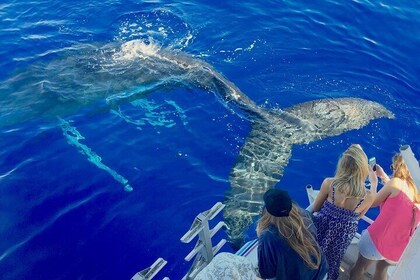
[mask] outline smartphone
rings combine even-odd
[[[376,171],[376,158],[374,157],[371,158],[370,157],[368,163],[373,170]]]

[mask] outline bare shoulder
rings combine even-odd
[[[391,179],[385,184],[383,188],[389,192],[391,197],[393,197],[397,195],[401,190],[402,185],[404,181],[398,178],[395,178],[395,177]]]
[[[322,184],[325,185],[326,185],[330,186],[332,183],[334,178],[330,177],[326,177],[328,178],[325,178]]]
[[[397,177],[395,177],[391,178],[388,182],[391,184],[400,185],[398,184],[403,184],[405,181],[404,180]]]
[[[321,189],[325,190],[323,191],[330,190],[331,185],[333,180],[333,178],[329,177],[327,179],[326,177],[322,183],[321,188]]]
[[[392,178],[384,185],[398,190],[400,190],[402,185],[404,184],[404,180],[403,180],[399,178],[393,177],[395,178]]]

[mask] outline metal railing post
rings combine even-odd
[[[167,261],[162,258],[158,258],[151,266],[143,270],[136,273],[131,279],[132,280],[151,280],[167,263]],[[169,280],[169,278],[166,277],[164,278]]]
[[[223,222],[219,222],[214,228],[210,229],[209,225],[209,221],[213,219],[226,206],[218,201],[212,208],[199,214],[195,219],[189,230],[180,240],[184,243],[190,243],[197,235],[198,237],[196,244],[190,253],[185,258],[186,262],[194,258],[193,264],[186,275],[181,279],[186,280],[194,279],[197,274],[206,266],[210,263],[213,258],[226,242],[223,238],[217,245],[213,247],[211,239],[220,229],[227,225]]]

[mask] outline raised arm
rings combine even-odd
[[[377,192],[378,180],[377,173],[369,166],[368,165],[369,171],[369,177],[370,187],[370,192],[374,194],[378,193]]]
[[[359,208],[360,210],[360,215],[359,213],[358,219],[361,219],[366,213],[369,210],[373,203],[375,199],[377,194],[376,192],[374,193],[371,191],[369,191],[369,192],[366,196],[364,201],[362,203]]]
[[[384,202],[395,190],[395,187],[392,181],[388,181],[381,189],[376,195],[375,199],[372,205],[372,207],[374,207],[378,206]]]
[[[330,183],[331,179],[329,178],[325,179],[324,178],[323,184],[322,182],[321,188],[317,196],[313,205],[312,211],[314,212],[318,212],[321,208],[323,204],[328,197],[330,190]]]
[[[376,175],[381,179],[384,184],[380,191],[376,193],[375,198],[373,202],[372,207],[374,207],[378,206],[386,200],[389,196],[399,190],[397,189],[393,181],[389,179],[388,175],[384,172],[383,168],[378,164],[376,164]]]
[[[369,165],[369,173],[370,189],[361,205],[360,206],[360,211],[361,211],[358,218],[361,219],[370,208],[376,199],[377,193],[378,180],[377,175]]]
[[[376,164],[376,170],[375,172],[378,177],[381,178],[382,182],[384,185],[390,180],[389,176],[385,173],[382,167],[378,164]]]

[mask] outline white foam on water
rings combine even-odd
[[[181,50],[187,47],[194,37],[190,27],[179,15],[174,13],[169,10],[162,9],[158,9],[149,12],[129,14],[125,19],[120,21],[118,34],[114,38],[115,41],[120,42],[125,42],[133,40],[141,40],[145,42],[159,42],[159,44],[166,48],[180,49]]]
[[[137,58],[146,59],[153,56],[156,56],[158,52],[161,48],[161,46],[154,42],[147,43],[141,40],[132,40],[122,44],[120,50],[113,54],[113,58],[116,62],[121,61],[131,61]]]

